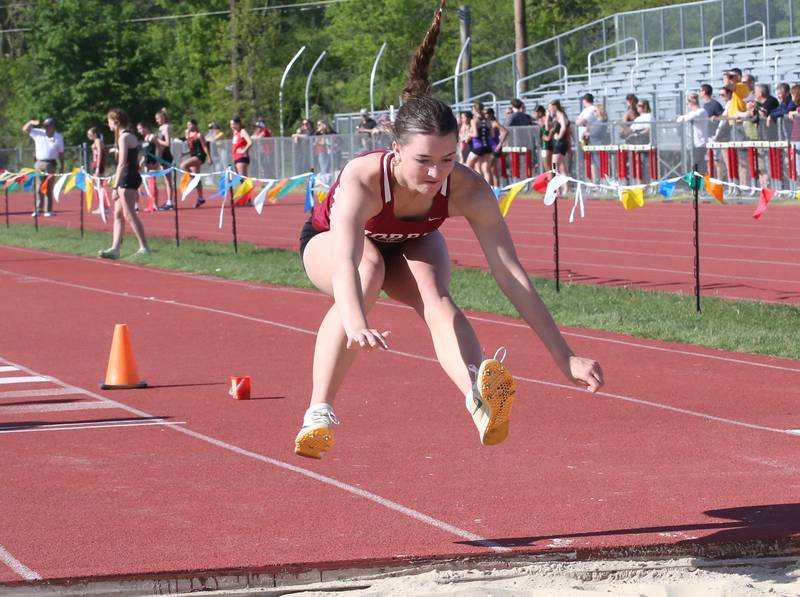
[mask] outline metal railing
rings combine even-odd
[[[639,48],[638,39],[631,37],[629,37],[624,39],[617,41],[592,51],[587,56],[587,63],[588,83],[591,88],[592,82],[592,57],[601,52],[605,52],[606,50],[620,46],[625,47],[628,43],[632,41],[634,45],[634,64],[638,66],[639,60]],[[627,54],[622,55],[626,56]]]
[[[522,52],[530,63],[545,68],[562,64],[573,74],[579,73],[588,66],[586,57],[599,48],[606,48],[596,53],[591,69],[616,57],[615,47],[622,40],[633,38],[637,41],[640,56],[708,47],[712,38],[723,35],[732,43],[748,42],[746,34],[740,40],[736,34],[747,33],[742,28],[755,21],[764,23],[764,38],[769,39],[783,39],[798,35],[800,15],[800,0],[704,0],[701,1],[619,13],[592,22],[487,61],[433,83],[434,88],[466,76],[475,78],[471,88],[476,92],[493,91],[500,97],[512,97],[517,90],[517,81],[520,77],[515,68],[515,57]]]
[[[766,63],[766,25],[761,21],[754,21],[748,24],[712,37],[709,43],[709,59],[710,79],[715,80],[714,63],[714,42],[727,36],[727,35],[741,31],[745,31],[753,26],[760,25],[762,32],[761,36],[754,38],[749,41],[754,41],[760,38],[762,42],[762,60],[765,65]]]
[[[516,83],[516,97],[521,98],[525,95],[522,90],[522,83],[526,81],[534,79],[551,72],[556,71],[563,72],[563,92],[565,96],[568,95],[569,83],[568,84],[569,76],[567,68],[563,64],[560,64],[538,71],[537,72],[518,79]]]

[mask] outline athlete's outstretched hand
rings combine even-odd
[[[363,349],[372,350],[377,348],[388,349],[386,339],[390,332],[388,331],[379,332],[374,329],[364,328],[351,333],[347,331],[347,342],[346,349],[357,346]]]
[[[576,385],[584,387],[589,391],[593,393],[597,391],[604,384],[603,373],[599,363],[592,359],[574,356],[569,357],[569,376]]]

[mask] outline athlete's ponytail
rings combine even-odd
[[[415,52],[408,68],[408,77],[406,85],[401,94],[403,104],[399,110],[393,127],[396,141],[401,145],[413,134],[457,135],[458,123],[450,106],[430,95],[432,87],[430,79],[431,65],[441,27],[442,12],[446,5],[446,0],[441,0],[441,4],[434,16],[431,24],[422,42]]]
[[[407,76],[407,83],[401,94],[401,98],[404,102],[414,97],[430,95],[431,89],[431,83],[430,79],[431,65],[441,27],[442,12],[446,5],[446,0],[441,0],[441,5],[434,15],[433,20],[421,44],[416,50],[408,67]]]

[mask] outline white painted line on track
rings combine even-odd
[[[0,561],[24,579],[30,581],[43,579],[40,575],[25,565],[17,559],[4,547],[0,544]]]
[[[7,366],[3,366],[1,367],[0,368],[0,373],[5,373],[9,372],[18,371],[18,369],[14,367]]]
[[[365,499],[457,537],[491,549],[500,553],[513,550],[466,530],[447,523],[379,495],[319,473],[247,450],[223,441],[178,425],[173,425],[168,428],[226,450],[312,479]],[[152,417],[153,415],[87,390],[82,390],[85,394],[141,417]],[[14,365],[27,372],[34,373],[29,369],[0,357],[2,361],[9,365]],[[73,388],[53,377],[48,377],[51,382]]]
[[[234,312],[175,301],[147,297],[92,287],[60,281],[40,278],[53,284],[130,299],[142,300],[218,314],[231,317],[274,326],[309,335],[316,336],[315,331]],[[659,405],[664,409],[705,419],[745,427],[786,434],[786,430],[759,426],[736,420],[717,417],[702,412],[676,408],[668,405]],[[584,393],[587,391],[572,386],[541,380],[518,377],[519,380],[555,387],[560,387],[573,391]],[[656,407],[660,404],[620,395],[599,392],[595,395],[600,395],[634,403]],[[391,353],[421,360],[437,362],[435,358],[400,351],[390,350]],[[13,276],[18,274],[0,269],[0,272],[4,272]],[[740,364],[751,364],[745,360]],[[88,395],[96,396],[88,391]],[[795,371],[790,368],[786,371]]]
[[[623,345],[638,348],[695,357],[700,357],[705,358],[738,364],[797,373],[800,373],[800,368],[794,368],[764,363],[758,363],[741,359],[678,349],[656,346],[636,342],[607,338],[603,338],[584,333],[571,332],[562,330],[562,335],[597,341]],[[474,321],[479,321],[499,325],[519,328],[529,330],[528,325],[514,322],[496,320],[485,317],[471,315],[467,318]]]
[[[0,392],[0,399],[7,398],[20,398],[46,396],[68,395],[81,394],[84,392],[78,389],[58,388],[48,388],[46,389],[23,390],[13,391],[6,391]]]
[[[39,376],[16,376],[14,377],[0,377],[0,385],[16,384],[23,383],[45,382],[48,381],[47,379]]]
[[[0,404],[0,416],[6,414],[36,413],[77,411],[101,409],[112,408],[114,405],[96,401],[87,401],[85,402],[44,404],[34,404],[7,406]]]
[[[104,267],[118,267],[173,277],[181,277],[273,293],[296,294],[330,301],[330,297],[316,290],[261,284],[214,277],[214,276],[148,268],[136,265],[84,257],[65,255],[68,259],[76,259]],[[701,358],[711,359],[756,367],[800,373],[800,369],[720,356],[689,350],[646,345],[642,343],[602,337],[584,333],[569,332],[561,330],[563,334],[595,341],[616,344]],[[140,298],[144,300],[154,300],[149,297],[143,297],[122,293],[114,293],[98,288],[82,286],[51,279],[41,278],[55,284],[66,285],[86,290],[108,293],[129,298]],[[469,314],[468,319],[501,325],[528,329],[527,325],[513,322],[501,321]],[[377,304],[393,308],[412,310],[409,306],[393,301],[380,299]],[[168,299],[154,299],[163,303],[213,311],[217,310],[195,305],[184,305]],[[41,253],[41,251],[11,247],[2,247],[33,253]],[[0,273],[4,273],[14,277],[22,275],[11,271],[0,269]],[[249,318],[248,316],[221,311],[222,314],[243,318]],[[264,319],[252,319],[259,323],[275,323]],[[295,331],[317,334],[313,331],[296,328]],[[0,399],[4,396],[0,391]]]
[[[0,434],[39,432],[80,430],[91,429],[125,428],[132,427],[157,426],[174,426],[186,424],[186,421],[144,421],[142,422],[95,423],[77,424],[48,424],[33,427],[16,429],[3,429],[3,425],[0,423]],[[111,404],[105,408],[120,408],[115,404]]]
[[[572,267],[592,267],[609,268],[619,270],[636,270],[675,274],[687,277],[687,283],[693,280],[691,272],[686,271],[626,265],[616,265],[608,263],[594,263],[580,262],[561,259],[560,264],[562,271]],[[709,278],[734,279],[738,281],[744,280],[762,282],[773,282],[789,284],[800,284],[800,279],[788,280],[756,277],[748,276],[741,276],[737,274],[716,274],[703,272],[700,277]],[[523,257],[519,257],[520,262],[531,263],[544,263],[552,265],[552,259],[540,259]],[[449,255],[459,257],[486,257],[481,253],[451,252]],[[691,261],[691,256],[687,255],[686,260]],[[579,271],[577,275],[583,275]]]

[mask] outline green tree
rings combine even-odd
[[[103,123],[106,109],[117,106],[127,109],[134,119],[139,117],[152,93],[150,82],[144,75],[152,57],[139,43],[143,26],[128,22],[135,14],[133,5],[123,2],[110,3],[99,0],[64,0],[57,3],[39,0],[30,8],[32,30],[26,37],[27,54],[20,64],[24,70],[24,81],[18,88],[16,113],[26,112],[28,117],[42,117],[53,114],[61,123],[61,129],[68,143],[84,142],[87,128]]]

